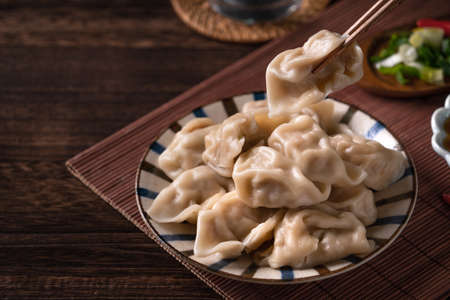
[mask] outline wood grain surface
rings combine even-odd
[[[255,49],[257,45],[224,44],[202,37],[189,29],[177,18],[168,1],[61,1],[57,0],[9,1],[0,0],[0,271],[0,299],[149,299],[218,299],[218,295],[168,255],[134,226],[71,175],[63,165],[66,160],[152,110]]]
[[[218,299],[218,295],[162,250],[135,227],[67,172],[64,161],[160,106],[152,116],[140,119],[135,125],[153,122],[153,128],[163,127],[164,119],[158,115],[167,110],[172,117],[183,112],[174,108],[176,103],[184,103],[184,110],[229,94],[264,88],[264,66],[279,50],[297,45],[298,40],[280,40],[266,46],[227,69],[227,75],[232,75],[239,71],[239,77],[215,75],[169,104],[164,103],[261,46],[220,43],[195,34],[178,20],[167,1],[17,0],[0,0],[0,165],[0,295],[2,299]],[[301,286],[303,293],[313,299],[338,299],[346,290],[365,299],[444,299],[447,294],[449,262],[448,233],[449,209],[438,197],[449,185],[448,177],[435,178],[434,173],[446,170],[441,160],[435,170],[427,170],[427,165],[438,161],[438,156],[431,152],[425,157],[417,157],[419,181],[433,183],[424,187],[411,223],[395,245],[396,252],[387,252],[365,268],[348,273],[337,279]],[[411,120],[397,125],[393,130],[416,156],[424,151],[417,142],[417,136],[429,136],[423,115],[429,115],[438,105],[439,97],[411,100],[406,111],[402,102],[392,102],[379,98],[363,106],[381,119],[392,110],[399,111],[398,118]],[[436,5],[443,5],[442,14],[449,10],[446,0],[421,1],[411,0],[407,10],[415,13],[388,18],[389,26],[399,25],[420,12],[430,13]],[[370,1],[359,1],[353,8],[342,12],[340,20],[322,20],[318,27],[346,28]],[[300,296],[294,285],[270,294],[273,298],[280,299],[287,295]],[[99,148],[132,129],[128,127],[100,143]],[[407,133],[411,124],[422,124],[416,137]],[[355,102],[364,94],[357,89],[348,89]],[[258,287],[258,295],[267,296],[271,287]],[[233,282],[227,285],[229,291],[242,286]],[[117,180],[126,182],[131,175],[127,174]],[[409,113],[418,109],[424,113],[415,115]],[[417,240],[418,235],[434,238]],[[391,258],[392,253],[408,254]],[[206,92],[200,93],[206,86],[212,87]],[[405,269],[398,274],[397,265]],[[384,274],[397,274],[390,279]],[[360,284],[354,284],[356,278],[360,278]]]
[[[354,85],[332,95],[367,111],[387,125],[403,144],[416,163],[419,180],[419,198],[413,217],[404,232],[385,252],[356,270],[334,278],[318,282],[284,287],[254,285],[226,279],[204,272],[185,262],[168,247],[162,244],[166,251],[175,257],[218,293],[233,299],[293,299],[301,297],[307,299],[445,299],[448,295],[450,260],[450,248],[448,230],[450,215],[448,205],[441,200],[441,196],[450,186],[450,179],[447,164],[432,151],[430,144],[431,132],[429,118],[434,110],[442,105],[443,95],[424,98],[410,98],[407,102],[374,96],[363,91]],[[136,207],[134,180],[139,162],[149,145],[163,129],[180,117],[190,112],[195,108],[218,99],[252,91],[263,90],[265,65],[280,51],[300,45],[313,33],[323,28],[342,32],[373,3],[369,0],[355,2],[343,0],[330,8],[309,27],[300,29],[255,51],[124,128],[72,158],[66,163],[72,172],[101,197],[142,230],[149,234]],[[438,17],[450,14],[450,7],[441,0],[424,1],[410,0],[393,11],[366,34],[409,23],[420,17]]]

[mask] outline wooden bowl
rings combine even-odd
[[[369,60],[371,56],[372,56],[379,52],[382,48],[386,46],[390,36],[392,33],[401,31],[410,30],[415,27],[412,25],[392,29],[372,36],[367,39],[359,43],[364,53],[363,70],[364,68],[364,76],[358,83],[362,88],[370,92],[381,96],[397,98],[421,97],[434,94],[450,92],[450,78],[446,77],[444,85],[435,85],[429,84],[419,79],[413,79],[406,85],[399,84],[393,75],[382,75],[377,71]]]

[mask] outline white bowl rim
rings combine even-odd
[[[431,119],[431,125],[433,133],[431,140],[432,147],[434,151],[445,159],[450,168],[450,151],[446,150],[443,145],[442,141],[447,134],[443,128],[445,120],[450,117],[450,93],[446,98],[444,106],[439,108],[433,112]]]

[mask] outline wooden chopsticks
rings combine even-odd
[[[349,28],[343,35],[346,39],[340,44],[325,57],[318,65],[313,68],[313,73],[320,71],[329,60],[333,57],[341,52],[356,39],[356,38],[369,29],[370,25],[374,24],[378,20],[388,11],[392,9],[396,6],[400,4],[403,0],[378,0],[373,6],[354,23]]]

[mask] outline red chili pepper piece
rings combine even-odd
[[[416,23],[417,26],[420,27],[435,27],[440,28],[444,30],[446,36],[449,36],[450,34],[450,21],[444,21],[432,19],[419,19]]]
[[[443,193],[442,197],[445,202],[450,205],[450,192],[446,193]]]

